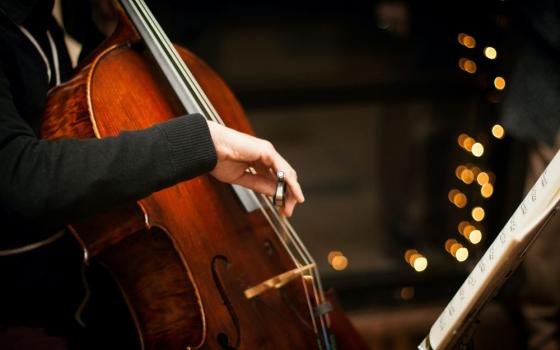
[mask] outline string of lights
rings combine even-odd
[[[455,169],[455,176],[460,186],[448,190],[448,200],[453,206],[461,211],[463,218],[457,225],[458,236],[449,237],[443,245],[446,253],[460,263],[467,261],[469,257],[469,245],[477,245],[483,240],[484,222],[487,215],[483,204],[485,200],[490,199],[494,193],[496,177],[492,170],[484,170],[473,162],[481,161],[485,154],[486,148],[491,146],[463,131],[457,138],[457,143],[460,149],[466,152],[472,159],[472,163],[460,164]],[[496,61],[498,57],[498,50],[492,45],[483,46],[480,50],[475,36],[462,32],[457,35],[457,41],[464,51],[458,61],[458,66],[460,70],[470,75],[482,74],[479,63],[483,60]],[[501,93],[506,87],[506,80],[502,75],[497,75],[488,81],[488,89],[494,90],[489,96],[489,102],[498,102],[495,93]],[[428,263],[427,258],[422,255],[422,269],[418,269],[416,265],[419,254],[416,249],[407,249],[405,253],[405,260],[417,273],[426,270]],[[499,124],[493,124],[490,128],[486,129],[492,137],[477,133],[481,139],[490,140],[502,140],[505,136],[505,128]]]

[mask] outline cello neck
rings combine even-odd
[[[119,0],[126,13],[132,22],[172,88],[184,109],[188,113],[200,113],[208,119],[223,124],[220,118],[196,81],[173,45],[143,0]]]

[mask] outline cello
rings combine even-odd
[[[331,327],[331,304],[325,296],[316,264],[294,229],[265,196],[234,185],[226,185],[209,176],[201,176],[154,193],[136,202],[124,205],[90,219],[72,223],[68,227],[81,246],[86,263],[93,259],[109,271],[125,300],[141,349],[317,349],[334,350],[337,346]],[[84,61],[80,64],[74,77],[50,91],[41,128],[41,137],[52,140],[68,137],[83,138],[114,136],[125,130],[142,129],[184,114],[199,113],[210,120],[249,134],[253,133],[240,105],[223,81],[201,60],[185,49],[172,44],[142,0],[121,0],[118,25],[114,33]]]

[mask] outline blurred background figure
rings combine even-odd
[[[510,134],[525,143],[528,151],[528,164],[525,190],[530,188],[556,153],[559,145],[558,132],[560,121],[560,7],[555,0],[540,0],[538,1],[519,1],[515,3],[514,12],[515,25],[513,34],[519,41],[515,51],[515,62],[512,69],[510,82],[503,105],[503,123]],[[544,229],[540,237],[529,251],[523,265],[523,282],[519,297],[520,306],[527,332],[529,349],[560,349],[560,256],[558,252],[560,248],[560,225],[556,219]]]

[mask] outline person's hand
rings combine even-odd
[[[273,196],[276,188],[276,174],[279,170],[284,172],[287,186],[285,205],[280,209],[282,214],[288,216],[292,215],[295,205],[304,201],[304,197],[298,181],[296,172],[284,158],[278,153],[270,142],[234,130],[209,120],[208,124],[211,136],[213,140],[217,155],[217,166],[210,172],[214,177],[223,182],[240,185],[269,196]],[[254,173],[247,170],[252,167],[257,173]]]

